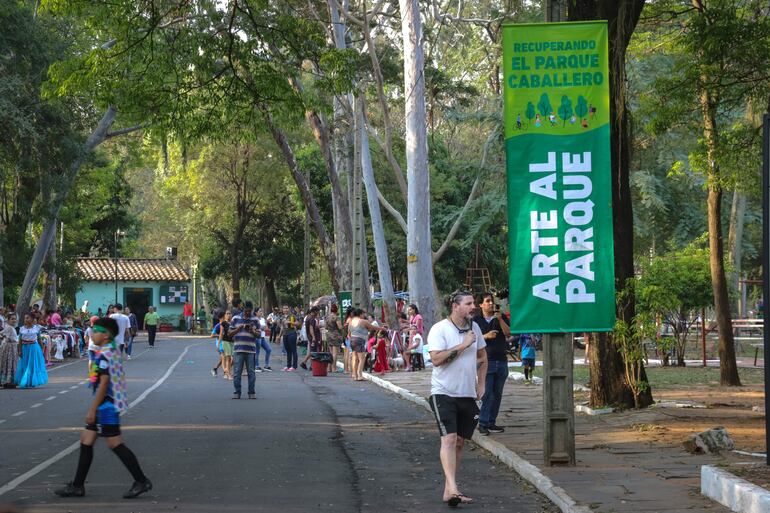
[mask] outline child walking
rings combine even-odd
[[[118,457],[133,476],[134,482],[132,486],[122,497],[127,498],[134,498],[152,489],[152,484],[143,473],[135,455],[123,442],[120,427],[119,417],[128,407],[125,391],[125,378],[120,350],[114,340],[119,331],[118,323],[112,318],[106,317],[93,320],[91,342],[98,347],[89,369],[89,387],[93,389],[94,398],[86,416],[86,425],[81,434],[79,459],[74,480],[62,488],[55,491],[57,495],[64,497],[83,497],[85,493],[85,482],[93,457],[93,446],[98,436],[104,437],[108,446]]]
[[[521,334],[519,341],[519,355],[523,367],[526,383],[531,383],[534,374],[536,353],[535,340],[531,334]]]

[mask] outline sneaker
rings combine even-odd
[[[269,366],[265,366],[263,370],[267,372],[272,372],[272,368]]]
[[[289,371],[289,367],[284,367],[282,370],[285,372],[288,372]]]
[[[239,394],[235,393],[234,393],[232,397],[233,400],[240,400],[241,396]]]
[[[217,375],[217,368],[216,370],[215,368],[211,370],[211,373],[212,377],[216,377]]]
[[[127,355],[127,360],[131,360],[131,355]]]
[[[478,429],[479,434],[483,436],[489,436],[490,432],[490,431],[487,427],[481,426],[479,426]]]
[[[134,482],[132,486],[128,491],[123,494],[123,498],[129,499],[131,498],[135,498],[142,494],[151,490],[153,486],[150,480],[148,479],[142,483],[138,482]]]
[[[257,399],[255,394],[249,394],[248,397],[248,399],[253,400]]]
[[[259,373],[263,372],[262,368],[257,366],[255,369],[255,372]]]
[[[85,490],[84,486],[79,487],[75,486],[72,482],[68,482],[63,488],[58,489],[53,492],[60,497],[83,497],[85,494]]]
[[[487,430],[492,433],[502,433],[506,430],[503,428],[493,424],[493,425],[488,427]]]
[[[297,369],[294,367],[290,367],[289,370],[291,372],[295,372]]]
[[[306,364],[307,363],[303,362],[301,364],[300,362],[300,367],[304,369],[305,370],[307,370],[308,369]]]

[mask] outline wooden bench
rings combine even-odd
[[[734,335],[740,335],[742,331],[747,331],[751,335],[756,332],[761,333],[764,329],[764,319],[734,319],[732,322],[732,327]]]

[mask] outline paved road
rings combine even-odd
[[[130,502],[120,497],[132,480],[117,458],[99,441],[86,487],[85,499],[59,499],[51,490],[72,478],[77,461],[77,439],[90,396],[85,387],[85,362],[72,362],[51,370],[47,386],[31,390],[0,390],[0,503],[16,504],[23,512],[123,513],[166,512],[290,512],[317,511],[352,512],[447,511],[440,497],[442,482],[435,423],[429,413],[367,382],[354,384],[341,374],[313,378],[308,372],[257,374],[257,401],[231,400],[232,383],[209,375],[215,356],[210,341],[184,336],[160,338],[159,347],[149,351],[141,340],[134,348],[135,358],[126,364],[131,401],[140,400],[123,419],[125,442],[133,449],[155,486],[151,493]],[[469,511],[557,512],[556,508],[509,470],[478,450],[467,451],[460,470],[462,491],[478,499],[476,504],[460,508]],[[283,367],[280,355],[273,368]]]

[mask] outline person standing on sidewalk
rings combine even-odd
[[[492,433],[503,433],[505,429],[496,425],[504,387],[508,376],[507,345],[506,337],[510,335],[509,325],[495,304],[493,295],[487,291],[479,297],[481,312],[472,319],[479,327],[485,340],[488,365],[486,374],[485,391],[482,401],[478,430],[480,434],[486,436]]]
[[[244,301],[243,315],[233,316],[228,334],[234,339],[234,367],[233,374],[234,390],[233,399],[241,399],[241,390],[242,372],[245,365],[248,378],[248,399],[256,399],[255,390],[255,360],[257,337],[259,337],[259,329],[258,320],[252,316],[253,308],[251,301]]]
[[[132,353],[133,341],[138,332],[138,323],[136,315],[132,312],[128,306],[125,307],[125,312],[129,319],[129,335],[127,339],[126,352],[128,359],[130,359]]]
[[[123,313],[123,307],[120,303],[116,303],[113,307],[113,313],[109,316],[116,321],[118,325],[119,331],[115,338],[116,343],[120,349],[121,353],[126,353],[126,343],[129,339],[130,335],[130,321],[128,316]],[[130,354],[128,354],[127,359],[131,359]]]
[[[149,306],[147,315],[146,313],[144,319],[145,328],[148,334],[148,344],[150,348],[154,347],[159,319],[159,317],[155,310],[154,306]]]
[[[321,351],[322,347],[322,342],[320,324],[318,319],[319,307],[312,307],[309,312],[305,321],[305,330],[307,335],[308,347],[307,353],[300,365],[303,369],[308,370],[307,363],[311,356],[311,353]]]
[[[183,314],[185,321],[186,331],[188,335],[192,332],[193,314],[193,306],[189,301],[185,301],[183,307]]]
[[[456,481],[456,476],[465,439],[470,439],[475,429],[479,413],[478,401],[484,396],[487,361],[486,344],[478,325],[473,322],[472,317],[475,307],[472,293],[467,291],[456,291],[450,296],[449,307],[451,311],[449,317],[432,326],[428,335],[428,345],[433,365],[430,404],[435,416],[441,437],[440,458],[445,477],[443,499],[451,508],[463,503],[472,503],[472,499],[459,491]]]
[[[267,323],[263,315],[263,311],[261,307],[257,307],[255,313],[257,321],[258,334],[256,342],[256,351],[255,360],[256,364],[255,371],[260,372],[266,371],[271,373],[270,360],[272,349],[265,336],[266,335],[265,328],[267,327]],[[265,364],[264,368],[259,366],[259,361],[260,349],[264,350],[265,354],[264,362]]]
[[[283,305],[282,310],[283,314],[281,320],[281,324],[280,328],[282,336],[283,345],[286,352],[287,360],[286,368],[285,366],[282,371],[289,372],[296,371],[298,363],[297,342],[297,333],[298,321],[295,316],[291,311],[288,305]]]

